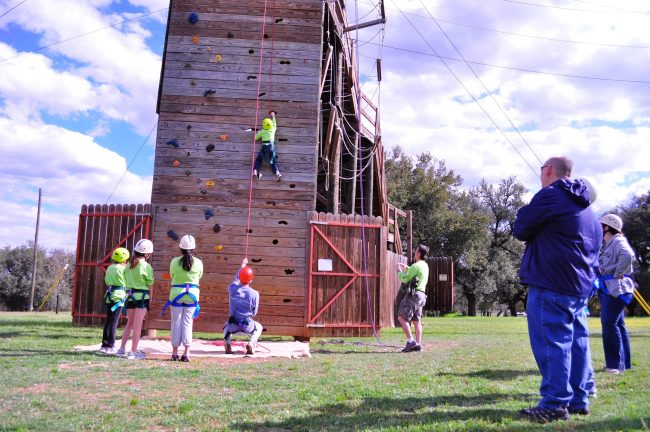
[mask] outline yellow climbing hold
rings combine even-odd
[[[215,182],[213,181],[206,181],[205,185],[208,187],[213,187],[215,184]]]
[[[192,42],[196,44],[197,43],[199,42],[199,37],[197,36],[193,36],[192,41]]]
[[[218,251],[222,250],[222,246],[220,245],[218,245],[213,248]]]
[[[215,60],[218,62],[222,61],[222,56],[219,54],[218,53],[215,57]]]

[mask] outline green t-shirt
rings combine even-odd
[[[177,285],[190,284],[199,285],[199,282],[203,274],[203,262],[198,258],[193,256],[193,261],[191,269],[187,272],[182,266],[182,256],[180,257],[173,258],[170,264],[170,273],[172,280],[172,285]],[[177,296],[185,290],[185,288],[177,287],[172,287],[170,291],[169,300],[173,300]],[[186,295],[177,300],[181,303],[194,303],[190,296]],[[190,291],[199,301],[199,288],[191,288]]]
[[[107,268],[105,276],[104,281],[107,286],[120,287],[126,287],[126,279],[125,275],[126,269],[126,265],[123,263],[115,263]],[[110,297],[106,300],[112,302],[118,302],[125,298],[126,294],[125,290],[116,290],[111,292]]]
[[[149,265],[144,258],[139,260],[138,264],[133,269],[129,263],[126,267],[126,283],[127,289],[149,290],[154,283],[153,270],[150,264]],[[149,299],[149,293],[133,293],[133,300],[142,300],[144,295],[144,299]]]
[[[426,292],[426,286],[428,281],[429,273],[429,268],[426,262],[422,260],[420,260],[410,266],[404,271],[398,272],[399,279],[403,283],[407,283],[411,281],[414,277],[417,277],[419,282],[416,289],[423,292]]]
[[[269,142],[274,141],[275,131],[276,133],[277,127],[277,122],[275,118],[271,118],[273,124],[272,128],[268,130],[264,129],[259,130],[255,136],[255,140],[261,140],[264,142]]]

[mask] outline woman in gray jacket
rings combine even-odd
[[[621,232],[623,225],[622,219],[614,214],[607,214],[600,219],[603,229],[604,243],[599,258],[599,267],[601,276],[599,296],[601,307],[601,315],[602,335],[606,366],[605,371],[616,374],[631,368],[631,353],[629,336],[625,326],[624,315],[624,308],[631,301],[635,287],[635,283],[632,277],[634,253],[627,240]]]

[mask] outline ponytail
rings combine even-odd
[[[193,265],[193,254],[192,256],[193,251],[191,250],[181,249],[181,250],[183,254],[181,261],[181,267],[186,271],[190,271]]]
[[[134,251],[134,253],[132,257],[131,258],[129,267],[132,269],[136,267],[139,264],[140,258],[144,257],[144,254],[140,253],[141,252]]]

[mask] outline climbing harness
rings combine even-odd
[[[114,302],[111,298],[113,292],[121,291],[125,291],[125,286],[108,286],[104,298],[104,302],[109,305]],[[111,312],[113,312],[119,308],[124,306],[126,298],[126,296],[116,302],[115,302],[111,308]]]
[[[151,292],[147,289],[141,289],[131,288],[126,291],[127,296],[123,299],[125,304],[130,300],[132,301],[141,307],[144,307],[145,301],[145,294],[147,295]],[[134,294],[142,294],[141,300],[136,300],[134,297]],[[122,310],[123,315],[127,315],[126,308]]]
[[[198,317],[200,310],[200,306],[197,297],[194,293],[189,290],[193,289],[198,290],[200,285],[194,284],[180,284],[178,285],[172,285],[172,288],[184,288],[185,290],[179,294],[172,300],[168,300],[164,306],[162,312],[162,316],[164,316],[166,311],[169,306],[176,307],[194,307],[196,308],[193,315],[193,319],[196,319]],[[183,303],[179,303],[179,300],[187,295],[192,299],[193,303],[191,304]]]

